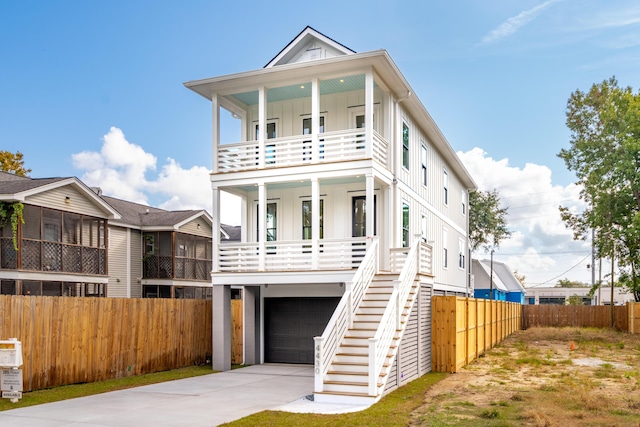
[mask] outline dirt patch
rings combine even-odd
[[[533,328],[526,331],[519,331],[457,373],[431,387],[425,396],[424,404],[412,414],[412,426],[511,426],[640,426],[640,336],[599,329],[563,328]]]

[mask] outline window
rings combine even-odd
[[[311,152],[311,140],[303,141],[303,161],[309,161],[312,159]],[[312,133],[312,129],[311,118],[303,118],[303,135],[308,135]],[[324,133],[324,116],[319,116],[319,133]],[[320,144],[320,159],[324,159],[324,144]],[[319,141],[323,143],[323,140]]]
[[[302,236],[303,240],[308,240],[312,238],[312,200],[303,200],[302,203]],[[323,239],[323,200],[319,200],[320,212],[320,224],[319,233],[320,239]]]
[[[266,232],[267,236],[266,241],[277,241],[277,203],[267,203],[266,216]],[[259,227],[260,223],[259,219],[258,219],[256,228],[257,232],[257,241],[261,240],[260,231]],[[259,214],[259,206],[257,206],[257,210]],[[257,214],[256,218],[258,218],[259,218]]]
[[[402,160],[404,168],[409,169],[409,129],[406,123],[403,122],[402,139]]]
[[[442,241],[443,247],[443,268],[447,268],[448,266],[448,247],[447,249],[448,243],[448,231],[447,229],[443,229],[443,243]]]
[[[460,238],[459,239],[459,260],[458,267],[462,269],[464,269],[466,264],[465,263],[465,244],[464,239]]]
[[[421,147],[421,177],[422,183],[425,187],[427,184],[427,148],[425,144],[423,143]]]
[[[462,204],[461,202],[462,215],[466,215],[466,206],[467,194],[465,190],[462,190],[461,195]]]
[[[276,151],[275,144],[265,144],[265,162],[267,165],[271,165],[275,164]],[[277,131],[275,122],[268,122],[266,125],[266,130],[265,139],[272,139],[277,138]],[[259,126],[257,123],[255,127],[256,135],[256,140],[260,139],[259,138]]]
[[[448,173],[445,171],[443,171],[443,191],[444,189],[443,196],[444,204],[447,205],[448,205]]]
[[[403,247],[409,247],[409,205],[403,202],[402,209],[402,241]]]

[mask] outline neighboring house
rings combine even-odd
[[[527,287],[526,292],[525,303],[532,305],[557,304],[563,305],[568,303],[568,299],[573,296],[580,297],[584,305],[610,305],[611,299],[611,286],[603,287],[595,292],[593,296],[589,295],[591,288],[589,287],[572,288],[554,287]],[[634,296],[624,288],[620,287],[614,287],[614,305],[623,305],[634,300]]]
[[[262,69],[188,82],[184,85],[212,102],[213,153],[212,180],[214,229],[219,226],[221,191],[240,196],[241,235],[239,243],[214,238],[212,275],[214,308],[214,369],[230,370],[230,333],[229,300],[232,287],[242,287],[244,304],[244,359],[247,364],[272,362],[316,364],[315,400],[344,400],[347,393],[371,403],[389,390],[430,370],[430,302],[432,293],[469,294],[468,237],[468,191],[476,185],[385,49],[358,54],[308,26]]]
[[[120,219],[109,221],[109,278],[108,297],[125,297],[210,299],[212,291],[210,274],[212,262],[212,218],[205,210],[169,211],[106,196],[100,196],[121,215]]]
[[[490,299],[490,293],[491,285],[490,278],[491,271],[492,267],[494,280],[493,287],[493,299],[523,304],[525,296],[525,289],[508,266],[504,263],[497,261],[493,261],[493,266],[490,260],[481,260],[473,259],[472,268],[472,272],[474,279],[474,297]]]
[[[494,260],[493,267],[493,283],[491,283],[491,265],[490,261],[473,259],[472,262],[472,270],[474,293],[474,297],[477,298],[492,299],[498,301],[507,301],[507,296],[509,289],[496,270],[497,263]]]
[[[18,250],[14,249],[11,225],[7,224],[0,231],[0,294],[46,296],[149,297],[184,298],[211,298],[211,273],[212,218],[205,210],[168,211],[104,196],[99,190],[90,188],[76,178],[50,178],[36,179],[0,172],[0,202],[20,202],[24,204],[24,224],[18,224]]]
[[[24,206],[24,224],[17,224],[17,251],[14,246],[12,229],[10,223],[1,228],[0,243],[0,294],[11,295],[102,297],[106,296],[109,277],[108,258],[108,236],[106,232],[109,220],[120,220],[120,214],[77,178],[53,178],[33,179],[0,172],[0,202],[21,202]]]

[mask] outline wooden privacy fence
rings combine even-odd
[[[484,299],[463,298],[452,296],[433,296],[432,301],[432,370],[438,372],[456,372],[461,368],[517,330],[521,330],[522,305],[503,301],[491,301]]]
[[[527,329],[531,327],[585,327],[608,328],[611,326],[611,306],[558,305],[523,305],[523,328]],[[629,317],[628,306],[614,306],[614,327],[621,331],[629,331]]]
[[[629,302],[627,303],[628,321],[628,332],[635,334],[640,334],[640,303]]]
[[[90,382],[160,371],[196,364],[203,364],[212,354],[212,302],[203,300],[171,299],[137,299],[8,296],[2,295],[0,299],[0,339],[15,338],[23,342],[23,370],[24,392],[68,384]]]
[[[237,299],[231,299],[231,325],[232,329],[231,336],[231,364],[243,364],[243,300]]]

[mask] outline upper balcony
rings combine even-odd
[[[277,73],[273,77],[280,78],[274,81],[236,80],[205,84],[209,90],[213,108],[213,146],[212,173],[218,174],[359,160],[371,160],[385,168],[391,169],[391,146],[394,115],[393,96],[370,67],[324,78],[313,75]],[[226,85],[233,82],[232,88]]]
[[[349,129],[347,130],[329,132],[318,135],[318,143],[313,145],[310,135],[301,135],[269,139],[265,141],[265,149],[261,151],[258,140],[223,145],[218,148],[217,163],[217,172],[222,173],[246,171],[264,168],[274,168],[333,162],[358,160],[371,158],[383,166],[388,168],[389,158],[389,143],[374,129],[372,138],[368,139],[362,129]],[[366,140],[372,140],[372,149],[367,151]]]

